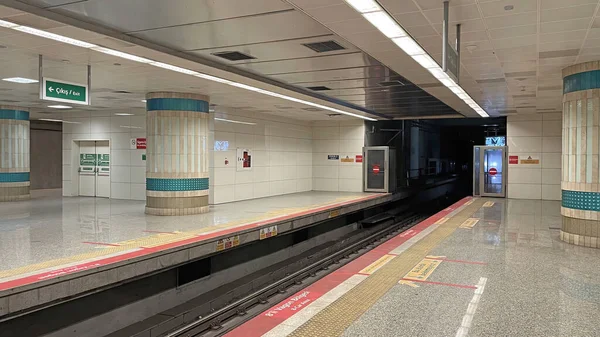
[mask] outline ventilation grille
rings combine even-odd
[[[331,89],[325,86],[312,86],[310,87],[306,87],[309,89],[315,91],[324,91],[331,90]]]
[[[229,60],[230,61],[239,61],[246,60],[255,59],[255,57],[239,52],[235,51],[232,52],[229,51],[225,52],[212,53],[212,55]]]
[[[345,48],[336,42],[332,40],[328,41],[303,44],[305,46],[311,49],[316,52],[320,53],[333,51],[340,50],[344,50]]]
[[[307,108],[300,108],[303,110],[307,111],[316,112],[323,111],[322,109],[311,107]]]
[[[275,108],[282,110],[294,109],[294,107],[289,106],[285,106],[275,105]]]
[[[130,94],[133,92],[122,90],[116,90],[118,91],[113,91],[113,93],[120,94]]]

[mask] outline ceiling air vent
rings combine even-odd
[[[113,93],[120,94],[129,94],[133,93],[128,91],[122,90],[116,90],[118,91],[113,91]]]
[[[307,111],[316,112],[323,111],[322,109],[311,107],[307,108],[300,108],[303,110]]]
[[[332,40],[328,41],[303,44],[305,46],[311,49],[316,52],[320,53],[347,49],[342,46],[336,42]]]
[[[212,53],[212,55],[226,59],[230,61],[238,61],[254,59],[256,58],[243,53],[235,51],[231,52],[227,51],[225,52]]]
[[[312,87],[308,87],[306,88],[314,91],[324,91],[331,90],[331,89],[325,86],[310,86]]]
[[[383,87],[399,86],[403,86],[406,84],[398,80],[393,80],[391,81],[386,81],[380,82],[377,84]]]
[[[329,117],[334,117],[341,116],[341,114],[337,113],[339,114],[328,114]]]
[[[294,107],[289,106],[285,106],[275,105],[275,108],[283,110],[294,109]]]

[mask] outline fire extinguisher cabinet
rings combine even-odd
[[[375,146],[371,147],[364,147],[363,150],[364,159],[363,166],[364,173],[363,177],[364,183],[364,192],[378,192],[387,193],[394,192],[397,186],[396,177],[396,153],[395,149],[387,146]]]

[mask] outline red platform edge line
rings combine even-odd
[[[442,218],[451,213],[472,199],[472,197],[466,197],[423,221],[410,229],[394,237],[314,283],[305,289],[301,290],[272,307],[240,326],[223,336],[226,337],[250,337],[261,336],[285,321],[328,292],[354,275],[370,275],[361,273],[361,271],[385,255],[396,255],[389,252],[391,251],[429,227]]]
[[[0,291],[2,291],[35,283],[46,280],[108,265],[170,249],[193,243],[205,241],[209,239],[239,232],[244,230],[262,226],[290,219],[337,208],[385,196],[388,194],[376,194],[343,202],[322,206],[317,208],[259,221],[233,228],[219,231],[207,234],[200,234],[195,237],[153,247],[143,247],[139,250],[112,257],[86,262],[72,266],[57,269],[23,277],[4,282],[0,282]],[[114,245],[112,244],[102,244],[105,245]]]

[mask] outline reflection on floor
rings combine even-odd
[[[482,207],[469,217],[477,220],[464,223],[429,253],[429,259],[442,261],[427,279],[428,283],[397,284],[345,331],[344,336],[576,336],[600,336],[600,250],[570,245],[559,240],[560,220],[560,201],[507,200],[489,198],[495,204]]]
[[[33,192],[33,200],[22,202],[0,203],[0,272],[37,263],[76,255],[100,249],[114,247],[115,243],[147,237],[180,232],[207,230],[217,225],[236,224],[271,218],[310,209],[319,206],[356,199],[369,195],[364,193],[310,192],[300,193],[213,206],[208,214],[173,217],[150,216],[144,214],[145,201],[113,200],[100,198],[68,197],[63,198],[60,191],[49,191]]]

